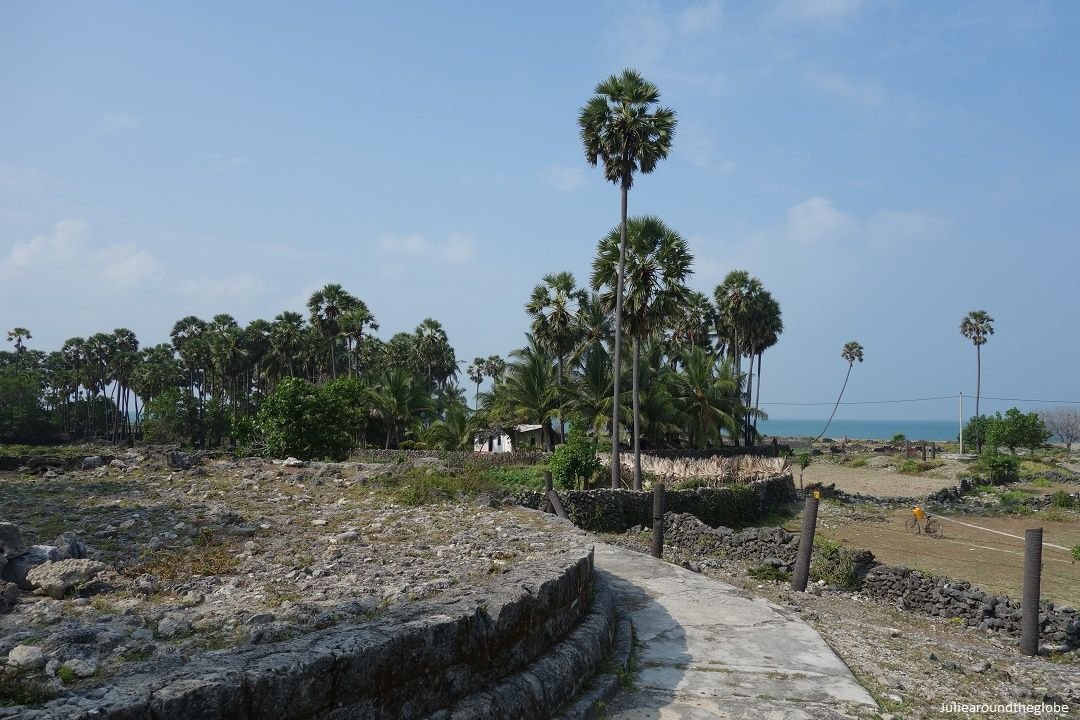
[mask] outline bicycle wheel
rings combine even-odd
[[[926,534],[935,538],[940,538],[944,536],[939,522],[935,519],[932,518],[927,520],[925,530],[925,534]]]
[[[907,519],[905,523],[905,529],[909,532],[914,532],[917,534],[920,532],[918,523],[913,517]]]

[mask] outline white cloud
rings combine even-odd
[[[857,221],[851,216],[837,210],[829,199],[816,196],[790,207],[787,213],[787,223],[784,229],[784,236],[791,242],[800,246],[815,246],[829,241],[845,239],[850,236],[858,225]]]
[[[884,101],[884,93],[876,82],[853,80],[839,74],[824,72],[816,70],[808,70],[804,76],[804,81],[807,87],[868,109],[880,106]]]
[[[65,264],[77,259],[82,252],[87,226],[85,220],[73,219],[66,219],[56,223],[52,234],[36,236],[26,241],[16,242],[9,253],[5,264],[10,268],[29,269],[44,265]]]
[[[583,167],[573,166],[550,165],[540,171],[541,177],[558,190],[567,191],[583,186],[586,182],[586,175]]]
[[[103,132],[110,133],[121,132],[135,130],[141,127],[142,121],[140,117],[128,113],[120,112],[107,112],[102,115],[101,128]]]
[[[157,281],[163,278],[162,264],[155,255],[146,250],[140,250],[134,242],[120,245],[111,245],[94,254],[101,276],[114,285],[130,287],[150,281]]]
[[[429,242],[422,234],[396,235],[384,235],[377,239],[383,253],[387,255],[402,255],[415,258],[440,259],[462,264],[472,258],[475,248],[474,238],[467,233],[454,232],[443,242]]]
[[[474,240],[472,236],[464,233],[453,233],[443,245],[440,249],[443,256],[448,260],[454,262],[465,262],[472,258],[474,251]]]
[[[180,283],[178,289],[179,293],[186,296],[212,300],[245,298],[262,291],[265,286],[261,279],[251,273],[240,273],[235,275],[217,278],[205,277],[189,278]]]
[[[399,236],[385,235],[380,237],[378,241],[383,252],[387,254],[401,254],[415,256],[420,256],[426,254],[428,244],[423,235],[417,234]]]
[[[780,0],[768,17],[770,22],[781,24],[810,22],[815,23],[834,23],[848,18],[856,14],[861,8],[862,4],[861,0]]]

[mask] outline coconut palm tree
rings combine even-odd
[[[417,418],[430,414],[434,408],[431,398],[423,382],[413,373],[403,368],[391,368],[384,371],[377,379],[370,392],[370,399],[376,414],[382,421],[386,431],[385,448],[390,449],[391,445],[397,441],[402,431],[408,428]]]
[[[311,295],[308,301],[308,307],[311,317],[311,324],[327,339],[330,348],[332,377],[336,379],[336,352],[337,338],[340,334],[339,320],[343,314],[357,307],[360,301],[356,297],[344,290],[340,284],[331,283],[316,291]]]
[[[467,369],[467,376],[476,386],[476,390],[474,398],[474,411],[479,409],[479,387],[485,376],[485,359],[477,356],[469,365]]]
[[[632,186],[635,172],[648,175],[669,153],[676,123],[675,113],[672,109],[657,106],[660,96],[659,90],[634,70],[626,69],[619,75],[613,75],[596,86],[595,95],[580,111],[579,124],[587,161],[593,167],[602,162],[606,179],[618,185],[621,191],[620,252],[614,308],[614,369],[612,440],[612,487],[618,487],[620,480],[619,457],[619,380],[621,372],[621,326],[628,192]]]
[[[681,359],[682,369],[673,379],[673,395],[685,414],[689,446],[706,449],[713,438],[723,445],[722,432],[726,429],[734,438],[739,432],[739,419],[744,411],[739,402],[739,385],[729,361],[705,348],[695,346],[688,349]]]
[[[559,397],[557,381],[553,359],[535,338],[527,334],[528,346],[510,353],[515,361],[509,365],[504,387],[503,401],[514,411],[515,420],[519,422],[539,423],[542,427],[543,450],[551,450],[551,416],[559,409]]]
[[[570,271],[544,275],[543,282],[535,287],[525,308],[532,321],[531,331],[541,345],[556,358],[558,375],[560,438],[565,438],[565,386],[564,361],[578,343],[580,332],[578,313],[587,296],[584,290],[577,288],[574,276]]]
[[[600,297],[606,306],[612,307],[617,299],[612,297],[617,283],[617,265],[623,265],[622,280],[625,292],[622,316],[633,342],[632,378],[634,472],[634,490],[641,490],[640,451],[640,404],[639,381],[640,349],[643,341],[659,331],[686,301],[688,291],[684,282],[691,273],[692,258],[685,240],[655,216],[629,218],[623,233],[623,227],[615,228],[600,240],[594,262],[591,283],[594,290],[605,288]]]
[[[756,434],[759,412],[762,356],[765,351],[775,346],[784,329],[781,310],[779,304],[768,290],[764,290],[754,303],[753,314],[753,320],[750,326],[750,345],[757,353],[757,371],[756,376],[757,388],[754,402],[753,425],[753,432]],[[750,361],[753,362],[753,354]]]
[[[976,310],[968,313],[962,320],[960,327],[961,334],[972,342],[976,349],[977,355],[977,385],[975,418],[980,417],[979,404],[981,392],[981,348],[987,341],[989,336],[994,334],[993,318],[984,311]],[[981,453],[983,439],[980,432],[976,437],[977,449]]]
[[[844,393],[850,374],[852,368],[855,361],[863,362],[863,347],[857,341],[850,341],[843,346],[841,356],[849,364],[843,386],[825,427],[812,442],[815,442],[822,437],[829,427]]]

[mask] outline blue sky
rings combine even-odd
[[[575,117],[599,80],[630,65],[656,84],[680,119],[671,157],[631,191],[629,212],[657,214],[688,238],[696,260],[692,286],[710,292],[729,270],[742,267],[760,278],[781,303],[787,331],[763,360],[764,402],[830,401],[844,378],[840,346],[853,338],[865,345],[867,361],[854,369],[846,400],[870,400],[975,393],[975,351],[957,330],[966,311],[985,308],[998,330],[984,350],[983,393],[990,396],[1079,400],[1077,309],[1080,96],[1076,90],[1080,6],[1070,2],[861,2],[857,0],[778,0],[774,2],[463,3],[3,3],[0,16],[0,327],[29,326],[37,348],[56,349],[67,337],[127,326],[146,344],[163,341],[176,318],[230,312],[242,322],[303,308],[309,293],[337,281],[369,303],[386,337],[432,316],[444,324],[461,360],[520,346],[529,291],[544,273],[568,269],[584,282],[597,240],[618,222],[619,192],[584,162]],[[949,402],[844,408],[845,417],[950,418],[957,409]],[[822,417],[829,409],[773,405],[773,417]]]

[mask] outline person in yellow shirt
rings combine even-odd
[[[921,534],[927,515],[920,506],[916,505],[912,510],[916,532]]]

